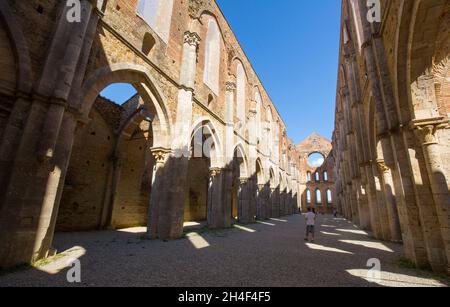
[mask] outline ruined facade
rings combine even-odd
[[[381,22],[370,23],[367,17],[366,1],[354,0],[344,0],[342,10],[341,39],[339,64],[335,131],[333,137],[338,208],[346,217],[366,229],[372,230],[373,236],[380,239],[403,242],[406,256],[420,267],[429,267],[438,272],[449,272],[450,250],[450,196],[449,192],[450,176],[450,127],[449,123],[450,107],[450,2],[446,0],[413,0],[381,1]]]
[[[298,163],[300,171],[299,179],[300,185],[300,193],[302,208],[303,213],[309,208],[314,208],[316,212],[326,214],[333,213],[335,206],[334,161],[332,151],[332,146],[331,141],[319,135],[314,133],[297,145],[296,150],[299,159]],[[320,164],[312,165],[315,162],[310,163],[310,157],[315,154],[321,156],[322,161]]]
[[[46,257],[50,253],[54,231],[91,230],[146,225],[151,238],[170,239],[182,236],[184,221],[206,221],[211,228],[229,227],[234,220],[245,222],[291,214],[297,211],[300,204],[299,189],[299,168],[296,162],[295,148],[287,136],[284,123],[262,85],[216,3],[211,0],[81,0],[82,13],[80,22],[69,22],[70,7],[60,0],[25,1],[0,0],[0,168],[0,267],[6,267]],[[98,96],[107,86],[119,82],[133,85],[138,94],[122,106]]]

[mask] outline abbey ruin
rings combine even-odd
[[[203,223],[210,229],[226,229],[236,223],[249,224],[298,214],[312,208],[324,215],[337,213],[369,233],[377,241],[401,243],[406,258],[420,268],[430,267],[436,272],[450,274],[450,124],[450,2],[446,0],[382,0],[381,22],[370,22],[365,0],[343,0],[334,134],[331,141],[315,133],[297,145],[289,138],[286,125],[215,0],[80,0],[81,19],[71,23],[67,17],[72,7],[59,0],[22,1],[2,0],[0,4],[0,172],[0,268],[6,268],[52,256],[57,252],[53,245],[55,233],[66,232],[112,230],[141,226],[146,228],[146,238],[153,240],[171,240],[183,237],[186,225],[192,222]],[[137,94],[122,104],[118,104],[100,95],[106,87],[123,82],[134,87]],[[313,164],[307,160],[314,154],[322,155],[321,163]]]

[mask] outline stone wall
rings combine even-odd
[[[448,85],[449,31],[448,23],[450,4],[446,0],[420,1],[382,1],[382,23],[369,23],[366,18],[367,9],[362,1],[344,0],[342,7],[341,40],[336,108],[335,131],[333,135],[333,149],[335,161],[336,190],[338,197],[337,205],[341,213],[364,228],[370,230],[375,238],[403,242],[406,256],[420,267],[429,267],[438,272],[449,272],[450,249],[450,196],[449,192],[450,170],[448,166],[450,126],[447,109]],[[361,47],[357,42],[358,33],[362,40]],[[354,3],[359,3],[359,10],[355,8]],[[362,24],[358,31],[357,23]]]
[[[200,213],[206,208],[206,223],[213,228],[228,227],[231,221],[233,181],[236,185],[237,219],[247,222],[295,212],[299,205],[299,169],[296,151],[288,137],[284,123],[215,1],[181,0],[174,1],[168,40],[161,39],[145,20],[137,15],[137,0],[81,1],[82,13],[80,23],[69,23],[66,17],[69,8],[64,1],[49,0],[35,1],[0,1],[0,52],[3,68],[0,74],[0,167],[0,268],[46,257],[52,243],[54,231],[86,230],[147,225],[149,238],[171,239],[183,236],[183,220],[204,218]],[[203,81],[207,20],[217,21],[221,36],[220,46],[219,91],[215,94]],[[214,153],[208,166],[194,168],[189,164],[191,138],[201,127],[213,141]],[[132,84],[138,94],[121,107],[98,96],[107,86],[118,82]],[[236,68],[239,61],[246,72],[245,125],[239,128],[236,113]],[[245,168],[237,179],[232,175],[233,153],[238,146],[242,152]],[[190,184],[196,192],[205,182],[209,183],[195,210],[191,210]],[[257,162],[261,170],[258,181],[256,171]],[[260,127],[256,134],[252,132],[251,126]]]

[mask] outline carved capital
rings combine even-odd
[[[416,135],[423,146],[431,145],[439,143],[436,137],[436,133],[439,129],[443,129],[449,126],[448,121],[444,120],[442,116],[438,118],[425,120],[417,120],[412,122],[413,129],[415,129]]]
[[[386,165],[385,161],[380,159],[381,160],[377,160],[376,163],[378,169],[380,173],[380,174],[388,172],[391,169]]]
[[[226,82],[226,91],[229,92],[234,92],[236,89],[236,83],[234,82]]]
[[[213,179],[214,178],[222,173],[223,169],[221,168],[213,167],[215,168],[210,168],[210,175]]]
[[[165,148],[159,147],[155,147],[151,149],[151,151],[154,157],[157,164],[164,164],[168,155],[170,152],[170,150]]]
[[[189,32],[189,31],[184,33],[184,43],[186,43],[192,46],[193,46],[197,47],[199,44],[201,40],[200,36],[197,33],[193,32]]]
[[[247,184],[249,182],[249,178],[240,178],[239,181],[240,179],[240,184],[243,185]]]

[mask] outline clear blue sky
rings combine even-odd
[[[287,126],[288,134],[296,144],[315,131],[330,139],[334,128],[334,116],[336,92],[338,57],[338,51],[340,35],[340,0],[217,0],[240,43],[253,65],[268,93],[271,97]]]
[[[287,126],[288,134],[296,144],[314,132],[330,138],[334,127],[334,117],[339,39],[340,39],[340,1],[335,0],[217,0],[238,39]],[[135,90],[128,85],[118,85],[103,90],[102,95],[121,104],[135,94]]]

